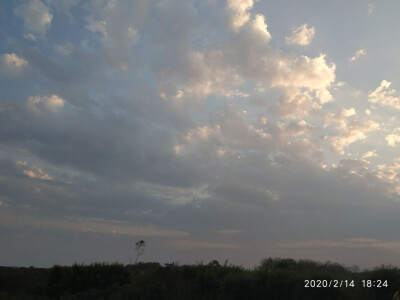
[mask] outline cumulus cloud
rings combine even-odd
[[[253,7],[254,1],[252,0],[228,0],[227,3],[227,8],[230,12],[230,23],[232,27],[236,30],[237,30],[247,22],[248,22],[250,18],[250,14],[249,10]]]
[[[126,3],[115,1],[93,1],[87,4],[86,8],[89,13],[86,18],[86,29],[95,33],[99,33],[103,44],[107,51],[107,56],[109,60],[114,66],[123,71],[127,71],[131,63],[129,54],[132,47],[140,38],[139,28],[147,14],[147,9],[148,3],[142,1]]]
[[[383,80],[380,85],[379,87],[372,91],[368,91],[368,99],[370,103],[376,104],[376,103],[380,104],[384,106],[392,107],[396,109],[400,110],[400,98],[398,95],[397,97],[398,93],[395,89],[390,89],[391,83],[391,82],[384,80]]]
[[[327,55],[321,54],[320,56],[313,58],[305,56],[299,56],[291,63],[282,61],[279,65],[279,71],[272,79],[272,86],[275,86],[289,88],[305,88],[311,91],[315,91],[316,95],[322,105],[323,104],[332,101],[332,97],[328,89],[335,80],[335,72],[336,66],[332,63],[328,64],[325,59]]]
[[[354,108],[349,108],[351,109],[341,109],[339,115],[339,117],[350,117],[356,115],[356,112]]]
[[[376,149],[373,149],[375,150],[365,152],[362,156],[362,158],[365,158],[363,159],[368,158],[375,157],[377,156]]]
[[[387,135],[385,138],[388,143],[389,146],[394,147],[395,147],[395,146],[399,141],[400,143],[400,135],[394,134],[389,134],[391,135]]]
[[[310,113],[317,111],[321,109],[320,105],[319,105],[313,101],[313,97],[307,92],[302,92],[297,89],[289,89],[285,89],[283,97],[275,104],[271,105],[270,110],[273,113],[284,119],[301,119],[309,116]]]
[[[338,123],[340,128],[346,128],[348,122],[347,118],[352,117],[356,115],[356,112],[354,108],[348,108],[350,109],[341,108],[336,114],[334,113],[329,113],[324,116],[324,127],[326,127],[332,123]]]
[[[329,139],[331,143],[332,150],[336,153],[340,154],[344,154],[344,149],[349,146],[349,145],[358,141],[366,139],[367,135],[365,133],[379,129],[379,124],[373,121],[359,122],[361,121],[354,120],[341,123],[341,129],[339,134],[330,137]]]
[[[354,55],[354,57],[353,55],[350,59],[351,62],[358,60],[361,57],[366,55],[367,53],[368,52],[364,49],[360,49],[356,51]]]
[[[27,108],[36,113],[43,112],[41,111],[46,111],[54,113],[58,112],[64,105],[65,104],[65,100],[59,96],[54,94],[50,96],[32,96],[27,99],[26,104]]]
[[[14,13],[23,19],[25,29],[31,34],[36,34],[43,38],[46,34],[46,33],[50,26],[53,18],[53,14],[49,10],[49,9],[44,3],[39,0],[29,0],[28,2],[21,4],[15,8]]]
[[[304,24],[300,26],[292,29],[292,34],[290,37],[286,37],[285,39],[287,44],[294,44],[302,46],[306,46],[310,44],[313,37],[314,37],[315,33],[315,29],[316,28],[312,27],[309,28],[307,24]]]
[[[263,15],[259,14],[257,14],[252,22],[252,26],[255,32],[259,33],[267,42],[271,39],[271,36],[267,29],[267,25],[265,22],[265,18]]]
[[[6,53],[1,55],[0,68],[0,75],[4,76],[5,77],[12,77],[19,74],[28,64],[27,60],[21,57],[20,57],[14,53]]]

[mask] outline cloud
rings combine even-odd
[[[341,159],[337,167],[340,171],[346,174],[357,174],[362,175],[368,172],[368,161],[356,159]]]
[[[27,165],[26,161],[18,161],[16,165],[22,169],[22,173],[33,179],[37,178],[45,180],[52,180],[53,178],[48,174],[47,174],[40,168],[33,166],[29,168]]]
[[[26,103],[26,107],[32,111],[36,113],[39,113],[43,111],[46,111],[54,113],[58,112],[64,105],[65,104],[65,100],[59,96],[54,94],[50,96],[32,96],[27,99]]]
[[[148,195],[152,197],[157,199],[161,199],[173,205],[184,205],[194,201],[206,199],[210,197],[208,192],[206,186],[202,186],[194,188],[193,187],[187,188],[181,187],[177,187],[166,185],[154,184],[146,183],[142,183],[141,188],[148,190]]]
[[[372,14],[374,10],[374,5],[371,3],[370,2],[367,6],[368,12],[368,16]]]
[[[20,57],[14,53],[6,53],[1,55],[0,66],[0,75],[4,77],[12,77],[16,76],[21,73],[24,68],[28,65],[28,61],[24,58]]]
[[[355,52],[354,57],[353,55],[350,59],[351,62],[353,62],[357,60],[361,57],[366,55],[367,53],[368,52],[364,49],[360,49]]]
[[[267,25],[265,22],[265,18],[263,15],[259,14],[257,14],[252,22],[252,26],[254,31],[260,34],[262,38],[263,38],[268,42],[271,38],[271,36],[267,29]]]
[[[363,140],[367,138],[366,133],[372,131],[379,129],[379,124],[373,121],[368,121],[362,122],[355,120],[343,122],[342,121],[339,134],[326,138],[330,141],[332,149],[335,153],[344,154],[344,149],[349,146],[349,145],[358,141]]]
[[[302,46],[306,46],[310,44],[313,37],[314,37],[315,33],[315,28],[313,27],[308,28],[308,24],[304,24],[300,26],[292,29],[292,35],[289,37],[285,37],[286,43],[289,44],[294,44]]]
[[[394,147],[395,147],[396,143],[400,142],[400,135],[394,134],[389,134],[391,135],[387,135],[385,138],[388,143],[389,146]]]
[[[243,230],[233,229],[224,229],[216,231],[220,234],[225,235],[230,235],[242,233],[244,232]]]
[[[349,108],[351,109],[341,109],[339,115],[339,117],[350,117],[356,115],[356,112],[354,108]]]
[[[168,248],[177,249],[188,249],[192,248],[199,249],[238,249],[242,248],[241,246],[229,243],[216,242],[206,241],[184,240],[177,240],[175,241],[167,242]]]
[[[373,146],[376,130],[392,128],[381,121],[378,109],[370,118],[364,114],[365,107],[354,106],[348,87],[336,82],[336,66],[327,55],[302,55],[294,50],[287,53],[271,41],[274,30],[268,23],[268,10],[263,16],[252,1],[230,1],[222,4],[185,1],[68,1],[64,8],[52,0],[45,0],[57,18],[72,15],[76,23],[65,22],[66,31],[79,28],[80,32],[65,39],[50,34],[46,43],[38,39],[36,44],[16,36],[9,52],[26,61],[19,69],[29,68],[25,75],[12,82],[0,102],[0,191],[1,209],[7,211],[7,222],[2,223],[4,245],[29,227],[47,243],[51,234],[64,237],[59,247],[68,246],[78,249],[70,240],[100,234],[113,254],[121,249],[113,239],[139,236],[154,241],[154,260],[175,259],[179,249],[189,263],[206,252],[227,257],[238,257],[238,263],[253,264],[266,253],[282,254],[270,245],[286,240],[315,241],[321,240],[338,241],[367,236],[372,239],[392,239],[397,235],[398,205],[394,201],[400,194],[398,170],[389,156],[367,159],[387,151],[388,145]],[[370,92],[370,99],[388,98],[389,87],[385,82],[381,90]],[[87,257],[102,248],[88,244]],[[286,248],[288,255],[309,255],[310,249],[300,253]],[[14,257],[11,244],[2,259]],[[243,244],[248,255],[244,259],[242,254]],[[68,251],[60,248],[62,259]],[[29,242],[17,239],[25,247]],[[384,136],[399,133],[387,131]],[[398,97],[396,90],[389,96]],[[160,236],[167,240],[157,243]],[[399,141],[392,137],[395,147]]]
[[[363,237],[354,237],[341,240],[309,240],[305,241],[285,242],[280,242],[275,245],[280,247],[301,248],[338,248],[345,247],[343,248],[370,249],[372,248],[377,249],[389,249],[397,253],[400,245],[400,241],[396,240],[386,241],[375,239]]]
[[[65,56],[69,55],[74,49],[74,45],[71,43],[69,42],[67,42],[63,44],[58,44],[54,45],[54,50],[58,53]]]
[[[373,149],[375,150],[365,152],[362,156],[362,158],[366,159],[365,158],[375,157],[377,156],[376,151],[376,149]]]
[[[345,109],[343,108],[336,113],[327,113],[324,117],[324,127],[326,127],[333,123],[339,124],[340,129],[341,128],[346,128],[348,120],[346,119],[351,117],[356,116],[356,112],[354,108]]]
[[[332,97],[328,89],[335,80],[335,71],[336,67],[334,63],[327,64],[325,59],[327,55],[321,54],[320,56],[313,58],[305,56],[299,56],[292,62],[280,61],[279,70],[272,79],[270,84],[273,86],[288,88],[305,88],[311,91],[316,91],[316,96],[320,101],[321,105],[322,104],[332,101]]]
[[[17,16],[21,17],[23,20],[25,29],[31,34],[36,34],[43,38],[46,34],[47,31],[51,25],[52,19],[53,19],[53,15],[45,4],[39,0],[30,0],[27,2],[19,5],[15,8],[14,13]]]
[[[398,92],[394,89],[389,89],[391,85],[391,82],[384,80],[383,80],[380,85],[379,87],[372,91],[368,91],[368,101],[371,103],[376,104],[376,103],[380,104],[384,106],[392,107],[396,109],[400,110],[400,97],[397,96]]]
[[[227,3],[227,8],[230,12],[230,23],[234,30],[238,31],[237,30],[250,20],[250,14],[249,10],[253,7],[254,1],[252,0],[228,0]]]
[[[55,0],[45,0],[47,4],[48,4],[55,8],[56,11],[65,14],[67,17],[69,22],[72,23],[75,21],[73,15],[71,11],[71,8],[78,5],[81,0],[65,0],[61,1]]]
[[[177,230],[163,229],[152,226],[140,226],[135,223],[96,218],[63,217],[60,219],[56,219],[47,217],[45,218],[37,219],[25,213],[23,218],[15,218],[15,213],[11,211],[3,211],[3,217],[0,223],[2,225],[6,225],[10,227],[44,227],[56,229],[64,231],[97,233],[102,234],[114,234],[130,236],[163,237],[173,238],[186,237],[190,235],[186,232]]]
[[[148,6],[150,2],[142,1],[123,2],[115,1],[93,1],[86,4],[85,8],[89,13],[86,17],[86,29],[92,32],[100,34],[100,39],[106,49],[107,56],[110,62],[117,68],[123,71],[127,71],[132,63],[130,55],[133,45],[137,43],[140,38],[139,32],[142,22],[146,22],[146,17],[148,13]]]
[[[278,102],[270,106],[270,111],[273,113],[284,119],[302,119],[309,116],[310,113],[317,111],[321,109],[320,105],[316,104],[313,100],[313,97],[307,92],[302,92],[298,89],[291,89],[289,88],[284,90],[284,94]]]
[[[31,41],[36,41],[36,38],[33,34],[29,33],[25,34],[27,33],[23,34],[23,37],[26,39],[33,40]]]

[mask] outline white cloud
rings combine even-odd
[[[210,94],[225,95],[238,88],[245,80],[254,80],[259,86],[266,86],[279,87],[283,89],[287,99],[283,99],[275,108],[275,112],[279,115],[286,118],[296,118],[296,114],[303,110],[304,114],[308,114],[307,109],[318,109],[319,105],[312,100],[315,96],[321,104],[332,101],[332,96],[329,89],[335,80],[335,64],[326,62],[326,56],[322,54],[314,58],[304,56],[294,57],[273,49],[269,43],[271,37],[264,16],[259,14],[252,15],[250,10],[253,5],[253,1],[228,1],[226,8],[229,20],[235,24],[234,34],[228,33],[230,38],[216,44],[212,42],[204,48],[199,47],[195,51],[188,47],[190,40],[190,35],[182,43],[182,47],[173,52],[161,55],[163,63],[157,66],[157,73],[160,78],[160,94],[165,95],[165,99],[176,99],[177,90],[181,90],[180,103],[204,103],[204,99]],[[177,47],[176,43],[168,47],[172,48]],[[290,106],[296,102],[295,110]],[[226,30],[225,26],[218,29]],[[176,53],[177,57],[171,54]]]
[[[2,54],[0,57],[0,76],[5,77],[13,77],[19,75],[24,69],[28,64],[27,60],[21,57],[20,57],[14,53],[5,53],[7,54]]]
[[[344,149],[349,146],[349,145],[358,141],[363,140],[367,138],[366,133],[372,131],[379,129],[379,124],[375,122],[371,121],[362,122],[356,121],[349,121],[345,122],[341,122],[340,130],[341,129],[339,134],[335,136],[327,137],[330,141],[333,152],[344,155]]]
[[[372,157],[376,157],[377,156],[376,149],[372,150],[374,151],[369,151],[365,152],[362,156],[363,159]]]
[[[400,142],[400,135],[394,134],[390,134],[389,136],[388,134],[385,138],[388,143],[389,146],[393,147],[398,143]]]
[[[338,113],[327,113],[324,117],[324,127],[326,128],[329,124],[334,123],[338,123],[340,128],[346,128],[348,120],[346,119],[348,118],[356,115],[356,112],[354,108],[344,109],[345,108],[338,110]]]
[[[86,29],[88,29],[90,31],[99,33],[103,36],[102,37],[106,39],[108,37],[107,32],[106,25],[107,25],[105,21],[103,20],[94,20],[93,18],[89,18],[88,20],[88,24],[86,25]]]
[[[230,19],[231,25],[235,31],[236,30],[237,30],[247,22],[248,22],[250,18],[250,14],[249,10],[253,7],[254,1],[252,0],[228,0],[227,4],[227,8],[230,12]]]
[[[22,17],[24,24],[25,29],[29,31],[29,33],[37,34],[41,37],[45,36],[47,31],[51,24],[53,18],[53,14],[51,14],[48,8],[44,3],[39,0],[31,0],[28,2],[20,5],[16,7],[14,11],[15,15]]]
[[[356,51],[354,55],[354,57],[353,55],[350,59],[351,62],[352,60],[352,62],[367,54],[367,51],[364,49],[360,49]]]
[[[277,115],[283,119],[301,119],[307,117],[311,113],[321,109],[320,105],[314,102],[312,97],[307,91],[303,92],[298,89],[292,89],[288,88],[284,90],[284,94],[282,98],[278,102],[271,106],[271,112]]]
[[[397,91],[394,89],[389,89],[391,82],[384,80],[383,80],[378,88],[377,88],[373,91],[369,91],[368,94],[368,99],[370,103],[378,103],[384,106],[388,106],[400,110],[400,98],[398,95]]]
[[[24,33],[23,36],[26,40],[27,39],[31,40],[36,41],[36,38],[33,34],[29,33]]]
[[[232,91],[231,87],[242,82],[241,78],[233,72],[230,72],[231,68],[225,64],[224,52],[217,50],[212,50],[208,51],[194,51],[186,54],[184,65],[175,68],[175,72],[181,82],[178,89],[174,91],[174,98],[176,99],[190,101],[196,103],[199,99],[203,100],[207,95],[212,94],[226,95],[227,96],[232,95]],[[175,74],[170,72],[165,79],[164,83],[168,84]],[[235,92],[235,96],[246,95],[243,93]],[[181,77],[182,73],[187,76]]]
[[[23,58],[20,57],[13,53],[6,53],[8,54],[3,54],[1,57],[2,64],[2,68],[7,68],[9,72],[10,71],[16,71],[22,68],[28,64],[28,61]]]
[[[260,33],[261,36],[268,42],[271,38],[271,36],[267,29],[267,25],[265,22],[265,18],[263,15],[259,14],[257,14],[252,22],[252,26],[255,32]]]
[[[32,111],[36,113],[40,113],[42,111],[57,112],[63,107],[65,103],[64,99],[57,95],[54,94],[50,96],[30,96],[26,102],[26,106]]]
[[[291,88],[305,88],[316,92],[316,95],[319,99],[321,104],[331,101],[332,97],[328,89],[335,80],[335,71],[336,67],[334,63],[327,64],[325,60],[326,55],[322,54],[319,56],[314,58],[310,58],[306,56],[299,56],[291,63],[283,61],[279,62],[279,70],[272,79],[272,86]]]
[[[339,115],[344,117],[348,117],[353,116],[357,113],[356,112],[354,108],[349,108],[351,109],[341,109]]]
[[[300,26],[292,29],[292,34],[290,37],[286,37],[285,39],[287,44],[294,44],[302,46],[306,46],[310,44],[313,37],[314,37],[315,33],[315,28],[313,27],[307,28],[308,24],[304,24]]]

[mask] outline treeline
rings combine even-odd
[[[222,265],[215,260],[207,264],[188,265],[168,264],[162,266],[157,263],[141,263],[136,265],[106,264],[97,263],[89,265],[55,266],[50,269],[0,267],[0,299],[189,299],[283,299],[287,300],[318,299],[366,299],[375,300],[396,299],[400,293],[395,294],[400,288],[400,269],[392,266],[382,266],[373,270],[360,272],[357,268],[348,268],[336,263],[319,263],[307,260],[299,260],[275,258],[264,259],[259,266],[252,270],[226,263]],[[330,282],[332,287],[310,287],[319,283],[323,286]],[[342,287],[333,287],[336,284],[342,283]],[[378,284],[380,279],[380,288],[371,286]],[[367,286],[370,279],[371,287]]]

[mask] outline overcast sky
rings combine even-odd
[[[272,1],[230,0],[226,1],[128,0],[18,0],[0,2],[0,265],[36,266],[101,261],[134,262],[134,243],[141,238],[148,243],[142,261],[193,263],[215,259],[251,267],[267,257],[292,257],[371,267],[382,263],[400,265],[400,117],[399,1]]]

